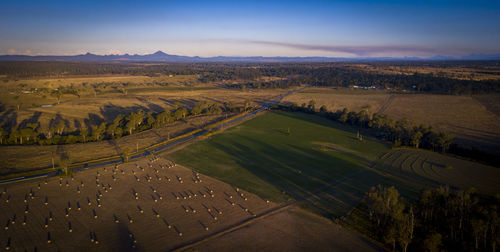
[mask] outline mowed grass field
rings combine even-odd
[[[416,124],[425,124],[430,125],[437,129],[453,134],[456,138],[456,142],[462,145],[470,146],[490,152],[500,154],[500,111],[500,96],[495,94],[486,95],[466,96],[423,94],[393,94],[380,90],[358,90],[323,88],[311,88],[287,97],[284,101],[300,104],[315,100],[318,108],[324,104],[331,111],[341,110],[346,108],[352,111],[358,111],[365,109],[372,113],[384,113],[395,119],[406,118]]]
[[[500,179],[500,170],[494,168],[433,153],[415,150],[408,150],[427,162],[437,163],[443,158],[454,167],[440,176],[410,179],[408,177],[422,176],[417,173],[413,174],[393,168],[390,160],[395,157],[389,146],[374,139],[367,138],[360,142],[356,137],[356,130],[317,116],[299,113],[279,112],[269,112],[212,137],[208,140],[195,143],[168,156],[177,162],[207,175],[212,176],[232,185],[241,187],[264,198],[279,202],[290,200],[299,200],[305,208],[328,217],[342,216],[358,204],[370,187],[379,184],[396,186],[405,197],[416,199],[422,189],[444,184],[460,187],[476,186],[486,192],[499,191],[498,186],[492,183],[485,188],[481,187],[481,176],[487,176],[486,181],[492,178],[496,180]],[[477,174],[478,179],[470,180],[471,174]],[[397,150],[403,154],[406,150]]]
[[[406,183],[410,184],[412,183],[422,185],[426,184],[433,187],[443,184],[448,185],[453,188],[467,188],[474,187],[482,192],[491,194],[500,193],[500,185],[498,182],[500,178],[500,169],[498,168],[442,155],[441,154],[425,150],[407,149],[397,149],[385,156],[377,166],[376,169],[386,172],[393,176],[397,177]]]

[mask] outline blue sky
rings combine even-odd
[[[0,0],[0,54],[49,54],[64,55],[90,52],[99,54],[132,53],[144,54],[161,50],[167,53],[194,56],[338,56],[342,57],[415,56],[428,57],[437,55],[458,56],[473,54],[491,54],[500,53],[500,1],[424,1],[347,1],[237,1],[129,1],[125,0],[117,1],[52,1]]]

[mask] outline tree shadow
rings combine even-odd
[[[18,129],[19,128],[25,128],[27,124],[32,123],[37,123],[42,113],[42,112],[37,111],[29,118],[25,119],[19,123]]]
[[[149,109],[145,111],[152,112],[158,113],[164,111],[164,108],[154,103],[152,103],[145,99],[140,97],[136,97],[136,99],[143,103],[147,104],[148,108]]]
[[[57,113],[55,117],[49,121],[49,128],[54,128],[61,122],[63,122],[65,126],[66,127],[70,127],[70,123],[69,120],[63,118],[61,114],[59,113]]]
[[[197,103],[200,101],[193,99],[170,99],[160,98],[158,99],[162,101],[168,106],[172,106],[172,107],[177,103],[181,104],[180,105],[180,106],[188,108],[192,107]]]
[[[138,105],[137,104],[133,106],[127,107],[123,107],[115,105],[114,105],[110,103],[100,108],[100,114],[103,116],[102,120],[108,122],[112,122],[117,116],[121,114],[123,115],[127,115],[133,112],[135,113],[136,112],[140,110],[144,110],[142,111],[147,112],[153,111],[152,110],[146,107]]]
[[[10,131],[14,130],[17,125],[17,121],[18,113],[13,109],[9,109],[1,116],[0,117],[0,123],[3,124],[3,128],[9,131]]]

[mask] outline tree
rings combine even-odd
[[[442,235],[436,232],[433,232],[427,236],[423,242],[423,246],[426,251],[431,252],[439,252],[440,250]]]
[[[446,152],[446,151],[449,147],[452,142],[453,138],[454,138],[453,135],[442,132],[440,132],[437,138],[437,142],[440,147],[442,152]]]
[[[155,119],[151,113],[148,113],[147,116],[146,122],[148,127],[150,128],[154,126],[152,125],[154,125],[156,120]]]
[[[196,103],[193,108],[192,108],[190,113],[193,115],[196,115],[194,116],[201,114],[203,108],[202,105],[203,107],[202,103]]]
[[[82,126],[79,133],[80,135],[80,137],[82,137],[84,143],[86,142],[86,138],[88,135],[88,131],[87,127],[83,126]]]
[[[132,151],[128,148],[124,148],[122,151],[122,159],[125,161],[123,162],[128,162],[131,152]]]
[[[249,109],[251,102],[249,99],[246,99],[244,102],[244,111],[247,111]]]
[[[60,100],[61,100],[63,94],[61,90],[61,87],[57,89],[52,92],[52,94],[55,98],[56,96],[57,102],[57,104],[60,104]]]
[[[411,145],[416,148],[419,148],[420,142],[423,136],[422,132],[421,132],[418,130],[415,130],[411,136]]]
[[[234,112],[236,109],[233,103],[231,102],[224,102],[224,110],[228,112]]]
[[[8,135],[8,132],[3,129],[3,126],[2,128],[0,124],[0,144],[3,144],[4,137]]]
[[[402,214],[401,219],[397,221],[398,238],[398,242],[402,248],[404,252],[406,252],[409,245],[412,239],[413,228],[412,217],[408,214]]]
[[[310,100],[308,104],[308,109],[312,111],[315,111],[315,107],[316,103],[314,100]]]
[[[185,117],[187,114],[187,109],[185,108],[181,108],[177,109],[174,113],[174,116],[175,120],[179,120],[185,118]]]
[[[106,130],[106,124],[107,123],[103,122],[93,131],[93,136],[95,140],[95,141],[99,141],[103,135]]]
[[[70,174],[70,170],[69,168],[71,164],[71,160],[69,156],[69,155],[65,154],[67,155],[62,155],[58,163],[59,163],[59,167],[61,171],[64,175],[68,175]]]

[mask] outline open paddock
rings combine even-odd
[[[163,159],[148,157],[136,162],[124,164],[117,167],[111,166],[79,172],[72,177],[55,177],[45,180],[33,181],[2,186],[0,202],[0,221],[3,225],[0,232],[2,250],[9,248],[13,251],[21,250],[56,251],[86,250],[97,251],[128,251],[134,248],[143,251],[165,251],[212,233],[271,209],[277,205],[246,192]]]

